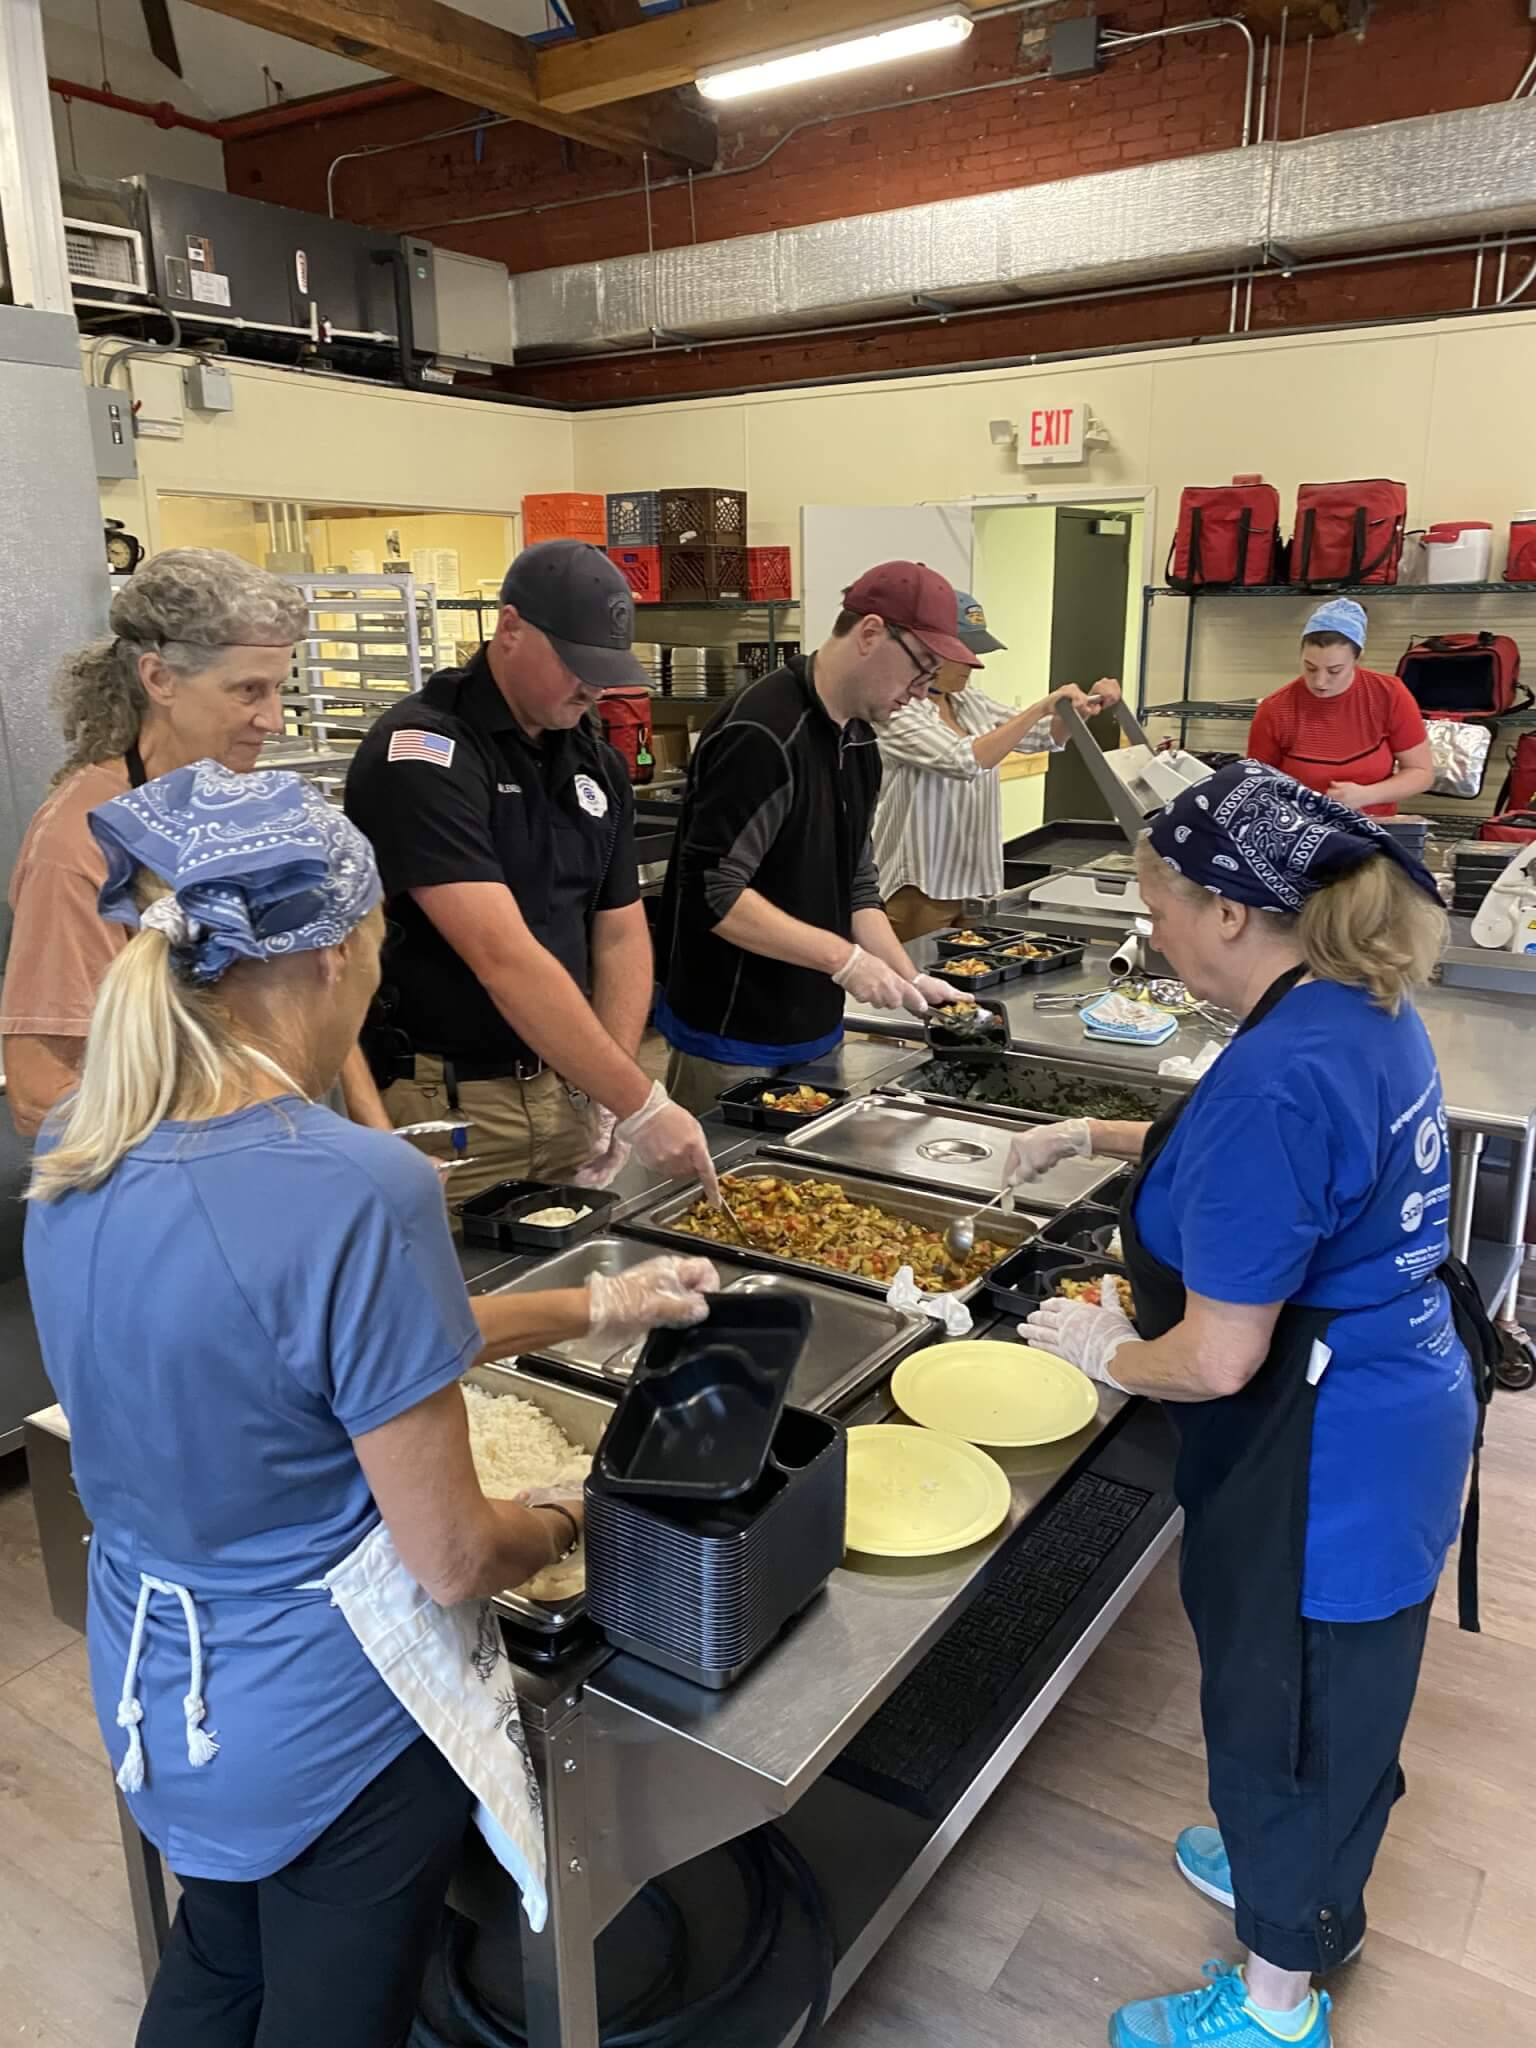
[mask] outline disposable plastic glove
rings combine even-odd
[[[1003,1186],[1016,1187],[1032,1183],[1069,1158],[1092,1158],[1091,1129],[1088,1120],[1077,1118],[1035,1127],[1023,1132],[1012,1140],[1004,1169]]]
[[[847,960],[830,978],[857,1002],[881,1009],[905,1009],[918,1017],[926,1014],[929,1005],[913,984],[877,957],[854,943]]]
[[[1125,1391],[1108,1368],[1119,1347],[1138,1333],[1120,1309],[1052,1297],[1041,1304],[1022,1326],[1021,1334],[1025,1342],[1055,1355],[1080,1368],[1090,1378],[1113,1389]]]
[[[673,1178],[697,1177],[711,1206],[718,1206],[719,1181],[700,1122],[692,1114],[673,1102],[660,1082],[653,1082],[649,1095],[641,1108],[615,1125],[615,1139],[633,1148],[642,1161]]]
[[[708,1313],[707,1294],[720,1288],[719,1275],[714,1265],[706,1258],[667,1253],[615,1274],[593,1273],[587,1284],[590,1320],[589,1333],[635,1338],[659,1326],[684,1327],[703,1321]]]
[[[587,1161],[573,1176],[573,1185],[594,1188],[607,1188],[631,1157],[631,1148],[616,1136],[616,1119],[612,1112],[594,1103],[593,1108],[593,1149]]]
[[[932,975],[919,973],[912,984],[930,1007],[943,1007],[957,1002],[966,1003],[974,1002],[974,998],[940,978]]]

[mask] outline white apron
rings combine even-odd
[[[541,1806],[520,1717],[513,1673],[490,1602],[470,1600],[448,1608],[436,1602],[412,1579],[382,1521],[349,1556],[320,1579],[383,1681],[477,1799],[474,1820],[495,1856],[519,1887],[530,1927],[539,1932],[547,1917],[546,1861]]]

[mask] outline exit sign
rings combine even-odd
[[[1021,420],[1017,444],[1018,460],[1021,467],[1082,462],[1085,458],[1085,434],[1087,408],[1080,402],[1032,407]]]

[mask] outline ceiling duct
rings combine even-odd
[[[1271,245],[1294,255],[1412,245],[1536,224],[1536,101],[1525,100],[1332,134],[1294,143],[1186,157],[1130,169],[528,274],[513,279],[520,359],[636,347],[654,337],[698,339],[876,319],[913,311],[1023,303],[1035,296],[1177,277],[1216,276],[1262,260]]]

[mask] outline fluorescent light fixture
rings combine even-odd
[[[860,36],[833,41],[805,44],[748,64],[703,70],[695,80],[700,92],[712,100],[727,101],[957,46],[970,36],[974,24],[968,14],[948,10],[904,18]]]

